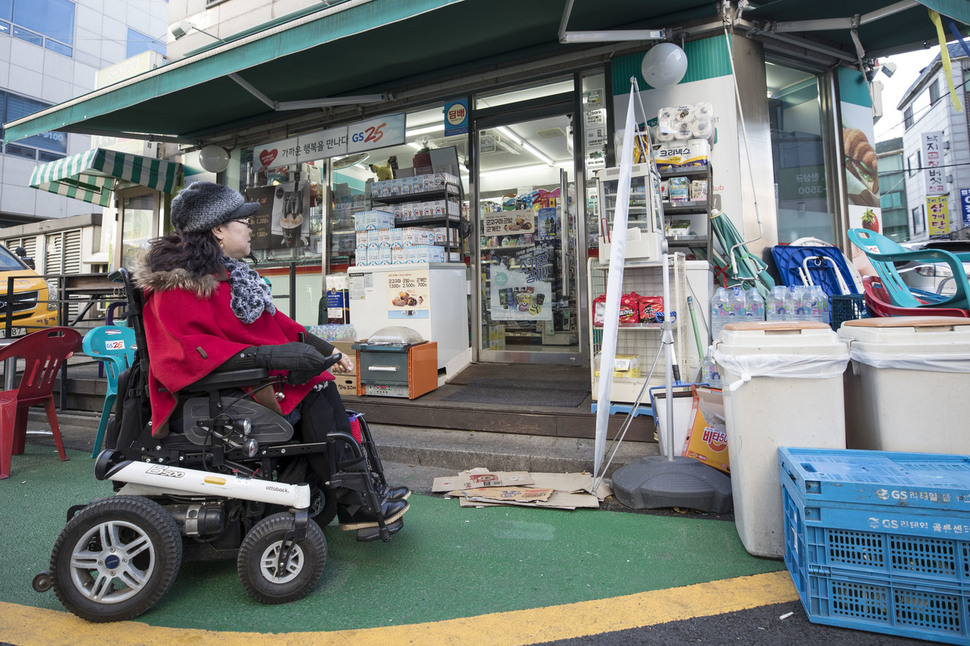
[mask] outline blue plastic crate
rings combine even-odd
[[[792,485],[797,495],[810,502],[838,502],[944,511],[970,512],[970,457],[962,455],[781,447],[779,451],[779,472],[782,478]]]
[[[806,503],[782,475],[782,491],[785,532],[785,562],[810,622],[956,644],[970,644],[970,593],[970,542],[958,539],[915,536],[882,528],[858,530],[826,526],[810,518],[816,508],[828,509],[833,504],[850,507],[849,503]],[[864,521],[868,506],[857,506],[852,512]]]

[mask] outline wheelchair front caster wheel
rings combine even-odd
[[[290,546],[290,553],[281,567],[280,560],[281,552],[289,546],[285,543],[296,525],[293,514],[284,512],[267,517],[256,523],[242,541],[237,560],[237,572],[244,587],[253,598],[264,604],[281,604],[297,600],[307,595],[317,583],[323,572],[327,557],[327,545],[323,532],[315,522],[307,523],[305,538]]]
[[[53,585],[53,578],[50,572],[45,571],[38,574],[32,579],[32,588],[37,592],[41,593],[50,590]]]

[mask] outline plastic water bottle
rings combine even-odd
[[[821,322],[826,324],[830,324],[830,307],[828,297],[821,286],[815,285],[809,288],[809,298],[810,320]]]
[[[746,315],[746,301],[745,290],[741,287],[733,287],[730,293],[730,313],[727,323],[736,323],[745,321]]]
[[[712,339],[716,341],[723,327],[730,317],[730,309],[731,305],[729,292],[724,287],[719,287],[715,293],[711,300],[711,316],[710,314]]]
[[[766,305],[764,300],[756,288],[746,290],[745,321],[765,321],[766,311]]]
[[[786,303],[786,320],[793,321],[802,321],[809,320],[810,309],[809,300],[806,293],[806,287],[799,285],[792,285],[789,289],[789,299]]]
[[[721,377],[717,369],[716,363],[713,359],[713,346],[711,346],[701,362],[700,381],[707,384],[713,388],[721,388]]]
[[[788,289],[783,286],[775,286],[769,294],[766,306],[766,321],[782,321],[786,320],[786,316],[787,308],[786,304]]]

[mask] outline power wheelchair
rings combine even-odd
[[[112,481],[115,495],[70,508],[66,525],[54,545],[48,570],[35,576],[32,587],[40,593],[53,587],[60,602],[77,616],[96,623],[131,619],[151,609],[171,587],[182,561],[236,558],[238,574],[247,593],[262,603],[275,604],[297,600],[309,593],[321,577],[327,558],[327,543],[321,528],[334,521],[339,501],[350,497],[377,522],[356,531],[358,541],[387,540],[403,527],[403,516],[386,523],[381,512],[382,494],[388,487],[371,433],[361,414],[348,411],[360,424],[360,442],[348,433],[330,432],[325,442],[303,443],[294,440],[294,428],[284,417],[245,396],[240,387],[258,388],[273,383],[265,369],[213,373],[180,393],[182,430],[161,439],[152,438],[148,389],[148,355],[143,324],[144,295],[123,268],[111,276],[123,283],[128,302],[127,324],[135,330],[137,348],[135,364],[119,380],[119,400],[94,470],[97,479]],[[330,478],[320,479],[307,464],[306,456],[326,455]]]

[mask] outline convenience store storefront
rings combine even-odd
[[[170,158],[184,158],[187,178],[214,178],[268,203],[257,247],[261,270],[274,280],[274,292],[291,294],[295,318],[306,324],[322,323],[325,279],[359,264],[347,212],[366,200],[380,170],[397,165],[399,178],[418,175],[416,158],[424,149],[457,159],[460,210],[468,225],[456,226],[458,261],[467,265],[468,294],[452,293],[448,308],[467,307],[471,361],[589,364],[585,259],[596,250],[600,221],[595,198],[595,171],[616,164],[616,124],[623,122],[630,76],[638,76],[646,119],[661,106],[708,101],[715,107],[717,133],[711,156],[713,189],[754,253],[808,235],[845,245],[844,232],[857,216],[844,170],[840,129],[849,122],[871,122],[871,101],[858,64],[871,73],[875,56],[907,49],[935,33],[925,13],[927,5],[966,21],[968,9],[957,1],[854,1],[855,32],[848,26],[845,3],[784,0],[763,6],[683,0],[672,13],[668,2],[540,0],[528,1],[375,0],[347,3],[223,43],[166,66],[6,125],[9,141],[57,128],[166,142]],[[640,74],[640,62],[655,40],[646,30],[661,30],[660,37],[682,45],[689,61],[686,77],[672,89],[650,89]],[[522,304],[516,292],[493,289],[498,266],[512,290],[522,278],[537,286]],[[224,169],[197,156],[220,148],[229,154]],[[510,200],[514,210],[536,214],[502,221]]]

